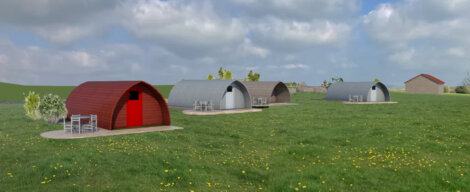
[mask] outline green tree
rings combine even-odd
[[[259,81],[260,75],[259,73],[253,73],[252,69],[251,71],[250,69],[247,80],[250,81]]]
[[[262,76],[258,73],[255,73],[255,79],[253,80],[258,81],[260,80],[258,79]]]
[[[467,94],[469,93],[469,91],[466,86],[457,86],[455,89],[455,91],[456,93]]]
[[[381,81],[377,78],[373,78],[375,79],[372,81],[376,82],[380,82]]]
[[[327,88],[328,86],[328,82],[325,80],[324,80],[321,86]]]
[[[254,71],[250,70],[248,76],[248,80],[251,81],[252,81],[253,77],[253,72]]]
[[[463,81],[462,80],[462,85],[465,86],[470,86],[470,71],[467,71],[467,74]]]
[[[222,67],[221,66],[218,72],[219,76],[219,79],[224,79],[224,71]]]
[[[209,74],[206,78],[208,80],[214,80],[214,79],[213,75]]]
[[[27,116],[34,120],[40,119],[41,118],[38,108],[39,110],[40,100],[40,96],[34,92],[32,92],[30,91],[28,95],[25,98],[25,102],[24,107]]]
[[[39,107],[39,111],[41,115],[47,122],[52,123],[56,123],[60,117],[64,116],[67,114],[67,110],[65,105],[63,101],[59,98],[59,96],[51,94],[48,94],[41,99]]]
[[[444,86],[444,93],[449,93],[449,86]]]
[[[336,78],[332,77],[331,79],[332,79],[330,83],[329,81],[326,85],[327,90],[331,85],[332,84],[336,82],[344,82],[343,78],[340,78],[342,77]],[[324,80],[323,84],[327,83],[326,82],[326,80]]]
[[[223,79],[228,80],[229,80],[233,79],[231,71],[227,70],[224,70],[223,73]]]

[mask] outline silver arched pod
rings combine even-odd
[[[325,99],[330,100],[349,101],[354,100],[352,101],[369,102],[385,102],[390,101],[390,96],[389,92],[387,88],[383,83],[379,82],[335,82],[328,88]]]
[[[182,80],[173,87],[168,98],[168,105],[177,107],[192,108],[195,101],[212,101],[215,110],[236,109],[251,108],[250,94],[247,88],[239,80]]]

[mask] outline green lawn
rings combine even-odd
[[[76,86],[27,86],[14,84],[4,83],[0,82],[0,88],[1,92],[0,97],[0,101],[24,101],[24,95],[29,94],[29,91],[33,91],[40,94],[41,97],[46,94],[52,93],[60,96],[60,98],[66,99],[70,93]],[[173,86],[174,85],[153,85],[166,99]]]
[[[32,121],[25,117],[21,104],[0,104],[0,190],[6,191],[191,191],[307,191],[470,191],[470,97],[447,95],[411,95],[393,92],[391,98],[399,104],[369,105],[346,105],[338,102],[314,100],[325,96],[317,93],[297,93],[292,96],[293,101],[300,105],[271,107],[258,113],[238,114],[214,116],[185,116],[178,110],[171,110],[172,125],[184,127],[180,130],[73,140],[54,140],[41,138],[39,134],[46,131],[61,129],[61,125],[49,125],[42,121]]]

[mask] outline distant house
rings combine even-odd
[[[310,92],[325,93],[327,92],[326,88],[322,86],[308,86],[305,82],[301,82],[298,87],[299,92]]]
[[[408,93],[430,94],[443,94],[444,92],[444,84],[446,83],[437,78],[427,74],[421,74],[416,76],[405,82],[405,91]]]
[[[383,83],[379,82],[335,82],[328,88],[325,99],[330,100],[360,102],[390,102],[390,97],[389,92],[387,88]]]

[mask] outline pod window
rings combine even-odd
[[[129,94],[129,100],[139,100],[139,92],[137,91],[130,91]]]
[[[227,88],[227,92],[232,92],[232,88],[233,90],[232,86],[230,86]]]

